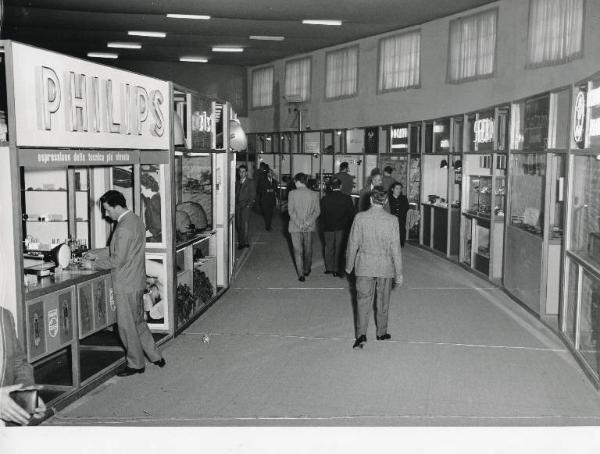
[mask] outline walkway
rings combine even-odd
[[[600,425],[600,396],[553,333],[495,287],[463,269],[424,250],[409,245],[404,250],[405,286],[393,292],[390,313],[391,342],[376,341],[372,321],[364,350],[353,350],[353,317],[348,281],[324,274],[320,243],[316,241],[313,268],[305,284],[297,280],[288,246],[281,227],[266,233],[254,214],[251,247],[244,251],[232,286],[220,300],[182,334],[163,348],[168,367],[161,369],[149,364],[145,374],[126,378],[114,377],[46,422],[51,425],[272,426],[411,426]],[[202,343],[205,333],[211,341]]]

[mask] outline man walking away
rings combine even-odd
[[[384,210],[387,195],[382,186],[375,186],[371,191],[371,208],[356,215],[350,232],[346,254],[346,272],[350,273],[354,269],[356,277],[357,303],[356,322],[356,340],[352,348],[362,348],[367,340],[366,334],[374,297],[376,293],[376,334],[377,340],[387,340],[392,338],[387,331],[389,302],[392,285],[394,279],[397,286],[401,286],[403,282],[402,262],[398,223],[397,218]]]
[[[344,274],[340,265],[344,241],[345,237],[354,217],[354,204],[350,196],[341,192],[341,182],[338,178],[334,177],[331,182],[332,191],[327,193],[321,200],[321,226],[324,234],[325,246],[325,274],[333,273],[333,276],[343,277]]]
[[[297,173],[294,178],[296,189],[290,192],[288,198],[288,211],[290,218],[288,231],[289,230],[293,246],[297,272],[301,282],[305,282],[305,276],[310,275],[312,260],[312,234],[316,229],[316,221],[320,213],[318,193],[312,191],[306,187],[308,178],[306,174],[302,173]]]

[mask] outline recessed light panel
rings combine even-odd
[[[141,49],[142,45],[139,43],[118,42],[117,42],[111,42],[107,43],[107,48],[114,48],[133,49]]]
[[[179,58],[180,61],[185,62],[205,63],[209,60],[205,57],[193,56],[183,56]]]
[[[208,20],[212,17],[211,16],[205,15],[199,15],[179,14],[174,14],[170,13],[165,16],[169,18],[182,19],[203,20]]]
[[[275,41],[283,41],[285,37],[281,36],[259,35],[251,35],[250,34],[249,39],[256,40]]]
[[[303,19],[302,24],[319,25],[339,26],[343,25],[341,20],[304,20]]]
[[[149,31],[128,31],[128,35],[133,36],[154,37],[161,38],[165,38],[167,33],[163,32]]]
[[[87,55],[88,57],[97,58],[116,59],[118,58],[118,54],[113,53],[97,52],[88,52]]]
[[[244,49],[241,47],[234,47],[214,46],[216,47],[212,47],[212,51],[215,52],[243,52]]]

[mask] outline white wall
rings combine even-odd
[[[584,57],[566,64],[535,69],[526,69],[529,0],[502,0],[490,5],[424,24],[417,28],[421,28],[421,88],[382,94],[376,94],[377,74],[378,42],[380,38],[397,32],[367,38],[354,42],[359,45],[359,93],[357,97],[336,101],[324,101],[325,55],[333,47],[306,54],[312,57],[312,85],[311,100],[304,104],[304,116],[310,123],[311,129],[347,128],[379,125],[436,118],[476,110],[530,96],[581,80],[600,70],[600,46],[596,45],[600,40],[600,1],[590,0],[586,2],[584,38]],[[497,63],[496,75],[492,78],[460,84],[446,84],[446,72],[450,21],[457,17],[494,7],[498,8]],[[249,132],[267,132],[286,129],[285,118],[287,107],[282,99],[284,83],[285,60],[276,60],[274,64],[274,79],[278,84],[280,105],[273,108],[253,110],[249,101]],[[253,68],[248,68],[248,95],[251,96],[251,73]]]

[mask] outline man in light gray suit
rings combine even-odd
[[[117,324],[120,337],[126,350],[127,362],[125,369],[118,373],[119,376],[127,376],[145,372],[144,352],[151,362],[160,367],[164,367],[165,361],[157,350],[151,333],[143,317],[143,296],[146,286],[145,249],[145,227],[142,220],[127,208],[124,196],[118,191],[110,190],[99,199],[106,217],[116,222],[111,238],[109,247],[86,252],[84,265],[88,268],[97,269],[109,269],[111,273],[115,301],[117,309]]]
[[[292,240],[297,271],[300,281],[305,282],[305,276],[310,275],[312,260],[312,235],[316,228],[316,221],[320,213],[320,205],[318,193],[311,190],[306,187],[308,179],[307,175],[303,173],[297,173],[294,178],[297,189],[290,192],[288,198],[288,211],[290,218],[288,229]]]
[[[356,340],[352,348],[362,348],[367,340],[366,334],[374,297],[376,292],[376,334],[377,340],[387,340],[392,338],[387,331],[389,302],[393,279],[398,287],[403,283],[402,261],[398,223],[397,218],[384,210],[384,206],[387,200],[387,194],[381,185],[372,188],[370,198],[371,208],[356,215],[350,232],[346,254],[346,272],[350,273],[355,270],[357,295]]]

